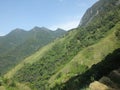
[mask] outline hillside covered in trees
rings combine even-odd
[[[78,27],[69,31],[68,32],[68,33],[61,37],[55,40],[49,44],[41,48],[31,55],[23,60],[11,70],[6,73],[3,78],[2,82],[1,87],[4,87],[9,86],[8,90],[10,90],[10,88],[14,89],[18,88],[18,83],[19,81],[20,85],[24,84],[28,89],[27,90],[77,90],[89,90],[89,86],[91,89],[91,83],[95,81],[98,82],[105,84],[105,81],[105,80],[101,79],[105,76],[109,76],[109,74],[114,70],[118,70],[119,72],[118,68],[120,68],[120,0],[99,0],[99,1],[95,3],[92,7],[88,9],[82,18]],[[11,81],[13,85],[8,85],[10,84],[4,81]],[[117,89],[119,90],[120,88],[119,86],[120,82],[116,81],[118,85]],[[107,85],[112,87],[112,85],[108,84],[105,85]],[[92,88],[92,90],[95,90],[95,88]]]

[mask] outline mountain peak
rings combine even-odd
[[[45,31],[49,31],[51,30],[45,27],[40,27],[36,26],[32,29],[30,30],[35,31],[42,30]]]
[[[18,34],[28,32],[23,29],[17,28],[11,31],[11,32],[6,35],[6,36],[9,35],[17,35]]]
[[[57,28],[56,31],[65,31],[65,30],[61,28]]]
[[[64,29],[58,28],[54,31],[57,33],[65,33],[66,31]]]
[[[12,31],[13,32],[22,32],[26,30],[19,28],[17,28]]]
[[[36,30],[39,29],[41,28],[37,26],[36,26],[32,28]]]
[[[84,26],[91,22],[94,18],[95,17],[100,13],[104,13],[109,11],[113,8],[114,8],[118,5],[120,4],[120,0],[98,0],[93,6],[86,11],[80,22],[79,26]],[[109,8],[108,9],[108,7],[109,7]]]

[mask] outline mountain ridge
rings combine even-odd
[[[103,76],[110,72],[112,69],[116,69],[116,67],[119,67],[120,63],[119,59],[120,57],[120,53],[118,49],[120,48],[120,17],[120,5],[115,4],[120,0],[98,0],[97,5],[95,3],[92,8],[92,13],[94,10],[95,12],[91,14],[90,15],[91,11],[89,8],[88,10],[83,17],[88,19],[82,21],[82,25],[75,29],[71,30],[65,35],[60,38],[55,40],[49,44],[39,50],[30,56],[26,58],[5,75],[4,76],[5,78],[17,80],[15,81],[22,83],[27,83],[27,87],[28,86],[33,90],[84,90],[88,89],[90,83],[101,78]],[[98,14],[96,14],[97,10],[100,6],[101,12],[100,10]],[[89,14],[88,16],[86,15]],[[90,18],[93,17],[92,19]]]
[[[57,38],[58,38],[66,33],[66,31],[62,30],[64,31],[54,31],[41,27],[43,28],[35,27],[29,31],[24,31],[26,30],[20,29],[18,28],[11,31],[10,33],[5,36],[0,37],[1,38],[0,41],[0,55],[1,53],[0,58],[0,63],[4,63],[1,65],[0,64],[0,69],[1,73],[7,68],[9,69],[9,66],[13,66],[24,58],[36,51],[40,48],[49,43]]]
[[[112,7],[116,8],[114,7],[119,6],[119,2],[120,2],[119,0],[112,1],[114,0],[101,0],[97,1],[94,5],[93,3],[93,6],[88,9],[83,16],[78,26],[78,27],[87,25],[90,21],[100,13],[101,13],[101,14],[109,11],[113,8]],[[108,1],[110,4],[107,4]],[[109,8],[108,9],[108,7],[109,7]]]

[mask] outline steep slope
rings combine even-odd
[[[120,1],[118,0],[99,0],[99,1],[95,3],[92,7],[87,10],[82,19],[80,22],[79,26],[84,26],[90,23],[96,16],[100,15],[104,15],[104,13],[109,12],[114,8],[112,7],[117,7],[115,6],[119,7],[120,3]],[[112,16],[111,18],[107,17],[112,20]]]
[[[9,33],[8,35],[1,37],[0,46],[0,71],[2,74],[6,72],[10,67],[15,65],[15,64],[20,62],[21,60],[35,52],[40,48],[49,43],[58,37],[59,37],[66,33],[65,32],[64,30],[58,32],[58,30],[54,31],[52,31],[44,27],[35,27],[29,31],[25,31],[21,29],[16,29]]]
[[[119,48],[120,48],[120,41],[119,43],[120,38],[118,39],[119,36],[116,36],[116,33],[120,32],[120,23],[119,23],[110,31],[106,38],[103,39],[99,42],[98,43],[88,47],[79,52],[75,57],[58,72],[49,79],[49,83],[52,90],[60,89],[61,90],[79,90],[87,86],[85,85],[89,85],[89,83],[96,79],[97,80],[104,75],[106,75],[106,73],[108,73],[112,70],[118,68],[120,65],[120,60],[119,62],[120,56],[118,53],[117,59],[115,56],[116,60],[112,59],[114,58],[112,57],[111,61],[109,56],[107,61],[105,58],[105,57],[111,53],[112,53]],[[113,56],[117,55],[116,52]],[[117,52],[120,53],[120,51]],[[102,60],[103,62],[100,61]],[[97,63],[100,62],[102,63]],[[96,66],[95,68],[93,67]],[[109,70],[110,68],[110,71]],[[53,87],[55,88],[52,88]]]
[[[99,70],[99,68],[104,67],[108,62],[108,65],[111,65],[111,62],[117,63],[111,59],[107,57],[108,55],[109,57],[109,53],[114,53],[119,47],[120,49],[120,41],[119,43],[120,37],[120,22],[119,24],[120,18],[120,4],[116,4],[120,1],[118,0],[110,0],[110,2],[107,0],[99,0],[98,3],[102,3],[101,8],[104,3],[105,7],[101,10],[100,9],[99,14],[95,15],[89,22],[87,25],[85,22],[85,24],[75,29],[69,31],[66,36],[64,36],[59,39],[55,40],[55,41],[39,50],[34,54],[27,58],[22,62],[19,64],[5,75],[6,78],[13,78],[22,83],[27,83],[32,89],[33,90],[50,90],[48,89],[55,90],[79,90],[88,86],[90,82],[91,82],[95,79],[97,80],[105,74],[103,70],[99,73],[95,71]],[[117,62],[118,62],[116,66],[118,67],[120,63],[118,59]],[[107,73],[112,69],[117,67],[115,67],[108,69]],[[109,6],[110,4],[110,9],[106,6]],[[97,8],[92,8],[93,10]]]
[[[1,76],[0,79],[0,90],[32,90],[25,84],[23,84],[16,82],[12,79],[11,80],[9,79],[3,79]]]

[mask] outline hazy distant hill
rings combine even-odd
[[[61,36],[67,32],[61,29],[58,30],[58,28],[56,31],[52,31],[44,27],[35,27],[29,31],[26,31],[22,29],[16,29],[12,31],[8,34],[5,36],[0,37],[0,72],[2,73],[4,72],[12,66],[19,62],[20,61],[25,58],[25,57],[30,55],[36,51],[40,48],[44,46],[52,41],[57,38]]]

